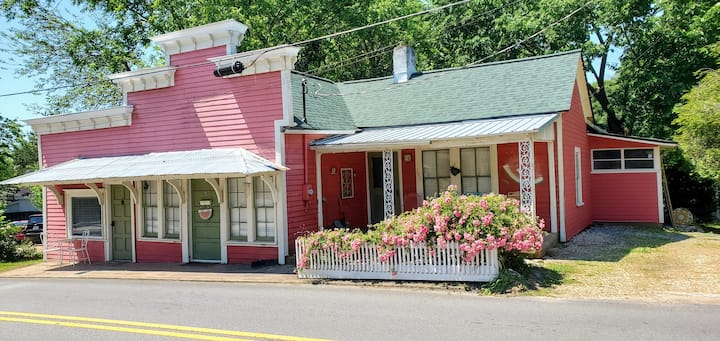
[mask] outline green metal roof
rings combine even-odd
[[[296,73],[293,74],[293,105],[296,118],[302,118],[302,94],[301,77],[307,80],[306,111],[309,125],[314,129],[328,130],[425,124],[560,112],[569,110],[580,58],[579,50],[551,55],[483,64],[475,66],[418,73],[405,83],[394,84],[392,77],[337,83]]]

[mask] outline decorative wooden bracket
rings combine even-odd
[[[44,186],[51,191],[54,195],[59,205],[64,206],[64,190],[58,187],[59,186],[51,185]]]
[[[218,178],[205,178],[204,180],[214,189],[218,197],[218,202],[223,205],[224,199],[224,195]]]
[[[181,203],[186,203],[186,196],[182,186],[182,181],[180,180],[167,180],[167,181],[175,190],[178,194]]]
[[[137,188],[132,181],[124,181],[119,184],[121,185],[128,189],[131,195],[131,197],[134,203],[138,203],[139,197],[138,189]]]
[[[274,176],[264,175],[260,177],[262,181],[264,181],[269,188],[270,188],[274,203],[277,204],[279,199],[278,196],[277,189],[275,185],[274,178]]]
[[[105,202],[104,197],[104,193],[105,189],[103,188],[98,188],[96,184],[94,183],[87,183],[84,185],[94,191],[98,199],[98,201],[100,205],[104,205]]]

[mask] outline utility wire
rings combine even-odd
[[[306,44],[317,41],[331,38],[355,32],[371,28],[409,18],[443,10],[444,9],[468,3],[472,0],[461,0],[453,3],[394,18],[371,24],[342,31],[285,45],[241,53],[236,58],[254,54],[259,52],[259,55],[245,68],[253,66],[258,59],[266,53],[289,46],[297,46]],[[24,91],[12,93],[0,94],[0,97],[5,97],[51,91],[80,86],[81,85],[67,85],[62,86]],[[215,63],[209,61],[175,67],[178,69],[196,67]],[[137,73],[136,76],[141,76],[163,72],[165,70],[150,70],[145,73]],[[86,85],[94,84],[93,82]]]

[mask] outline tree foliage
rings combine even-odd
[[[674,123],[679,126],[677,131],[676,138],[687,157],[692,160],[700,174],[720,182],[720,71],[714,70],[701,71],[702,77],[698,85],[682,97],[683,102],[675,107],[678,116]]]
[[[24,132],[16,121],[4,117],[0,117],[0,180],[2,180],[27,173],[37,169],[38,165],[37,142],[34,134]],[[0,186],[0,201],[4,200],[6,194],[15,192],[16,188],[9,186]]]

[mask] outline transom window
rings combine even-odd
[[[250,242],[275,242],[276,220],[276,212],[272,193],[269,186],[259,177],[253,177],[249,178],[228,178],[228,196],[230,231],[230,239],[235,241]]]
[[[422,152],[423,178],[423,186],[425,196],[432,196],[445,190],[446,190],[451,183],[450,172],[450,161],[449,150],[445,149],[446,150],[428,150]]]
[[[177,191],[166,181],[160,181],[153,180],[149,181],[142,181],[141,209],[142,215],[142,225],[141,234],[143,238],[151,238],[176,240],[180,239],[180,233],[181,225],[180,200]]]
[[[653,149],[597,149],[592,151],[593,164],[593,170],[624,170],[647,169],[654,169],[654,153]]]
[[[461,189],[463,193],[482,194],[488,193],[492,191],[491,182],[490,159],[490,151],[488,147],[482,148],[464,148],[460,149],[461,167]]]

